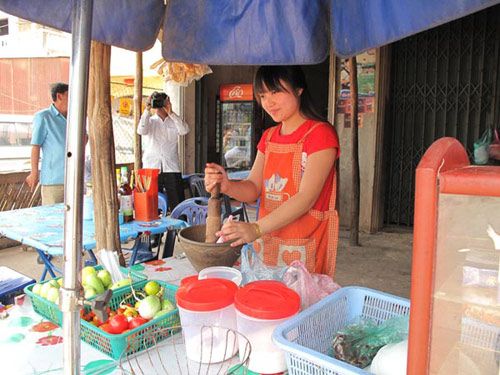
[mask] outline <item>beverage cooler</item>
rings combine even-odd
[[[470,165],[465,148],[454,138],[441,138],[427,150],[416,171],[415,216],[411,289],[411,302],[408,365],[408,374],[499,374],[500,348],[500,291],[499,287],[500,247],[500,167]]]
[[[220,157],[221,165],[230,170],[246,170],[251,168],[256,152],[256,138],[260,136],[260,129],[256,124],[256,118],[255,113],[257,104],[253,99],[253,89],[252,84],[229,84],[220,86],[217,102],[217,125],[216,150]]]

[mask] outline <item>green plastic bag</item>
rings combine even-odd
[[[398,316],[387,320],[379,325],[370,320],[362,320],[356,324],[349,325],[337,333],[333,341],[333,354],[335,358],[351,364],[358,367],[363,368],[369,365],[380,348],[388,344],[400,342],[408,338],[409,320],[409,316]]]
[[[486,129],[482,136],[474,143],[474,164],[483,165],[488,163],[489,157],[489,147],[491,143],[492,139],[492,130],[490,129]]]

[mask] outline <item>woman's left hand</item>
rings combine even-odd
[[[255,226],[255,223],[251,223],[228,220],[222,227],[220,231],[215,234],[219,237],[222,235],[224,242],[230,242],[232,247],[233,247],[253,242],[258,238],[257,233]]]

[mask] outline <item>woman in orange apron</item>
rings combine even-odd
[[[336,194],[336,183],[335,162],[339,155],[339,142],[335,129],[318,115],[313,109],[302,69],[297,66],[263,66],[258,69],[254,81],[254,91],[258,102],[278,125],[265,131],[258,145],[257,155],[248,179],[241,181],[230,181],[222,165],[208,163],[205,170],[205,182],[208,192],[219,182],[222,192],[242,202],[252,202],[260,197],[259,218],[255,223],[231,222],[225,223],[218,235],[223,236],[225,241],[231,241],[233,246],[253,242],[255,249],[269,266],[288,264],[295,260],[301,260],[310,272],[334,275],[338,237],[338,215],[335,208]]]

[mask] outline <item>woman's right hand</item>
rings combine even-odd
[[[220,185],[221,193],[228,193],[230,182],[225,169],[221,166],[215,163],[207,163],[205,169],[205,175],[204,179],[206,191],[210,193],[218,182]]]

